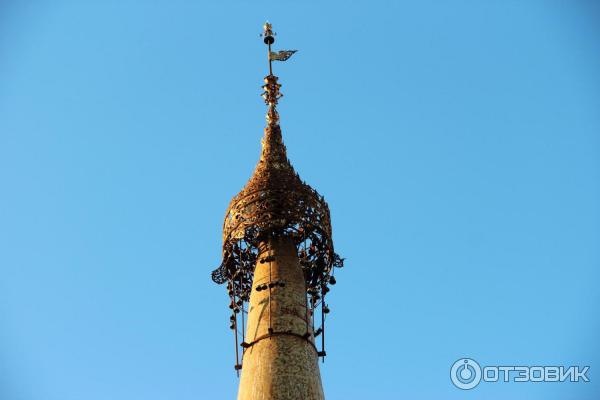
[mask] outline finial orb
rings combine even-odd
[[[274,33],[272,30],[272,24],[268,22],[266,22],[263,27],[264,31],[262,35],[264,38],[264,43],[268,45],[269,45],[273,44],[275,40],[274,37]]]

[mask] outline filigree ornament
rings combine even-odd
[[[221,265],[212,274],[213,281],[220,284],[229,282],[231,294],[247,301],[252,282],[254,268],[258,253],[259,243],[273,237],[285,235],[293,238],[298,247],[298,255],[301,259],[309,292],[328,283],[333,267],[342,267],[343,261],[334,251],[329,208],[323,196],[300,179],[287,157],[286,149],[282,137],[278,114],[275,108],[278,100],[281,96],[276,76],[270,75],[265,78],[263,97],[268,105],[267,119],[268,123],[262,143],[261,157],[250,180],[238,195],[232,199],[227,210],[223,227],[223,257]]]

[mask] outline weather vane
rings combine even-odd
[[[271,47],[275,40],[274,36],[277,35],[272,31],[272,26],[268,21],[263,25],[264,30],[262,35],[264,39],[264,43],[268,45],[269,74],[272,75],[272,61],[285,61],[289,59],[298,50],[284,50],[277,52],[272,52]]]

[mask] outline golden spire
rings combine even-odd
[[[332,276],[334,267],[343,267],[343,260],[334,251],[329,208],[323,196],[300,179],[288,159],[279,124],[279,117],[276,107],[281,96],[278,77],[272,74],[272,61],[286,61],[297,51],[291,50],[273,52],[271,46],[275,40],[271,24],[267,22],[264,26],[263,38],[268,50],[269,75],[265,76],[262,96],[267,106],[267,125],[264,130],[261,156],[252,176],[245,186],[231,201],[227,210],[223,226],[223,257],[221,265],[211,275],[216,284],[227,283],[230,301],[232,328],[237,334],[238,312],[242,318],[242,328],[245,305],[249,301],[260,245],[274,238],[286,237],[295,243],[306,281],[306,290],[313,312],[319,303],[322,308],[322,316],[329,311],[324,301],[330,283],[334,284],[336,280]],[[319,355],[325,356],[322,343]]]

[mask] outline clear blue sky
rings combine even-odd
[[[237,389],[226,290],[210,281],[210,271],[220,263],[221,224],[228,201],[245,184],[258,160],[265,108],[258,94],[266,71],[264,46],[258,35],[266,18],[275,24],[277,49],[300,49],[290,61],[274,66],[284,86],[280,111],[288,155],[303,178],[325,195],[331,207],[336,248],[348,260],[330,297],[332,311],[328,324],[328,355],[322,373],[327,399],[597,399],[600,391],[600,72],[600,6],[592,1],[301,2],[93,1],[2,2],[0,11],[0,400],[92,400],[233,399]],[[591,365],[589,384],[483,384],[468,393],[453,387],[448,376],[452,362],[467,355],[486,365]]]

